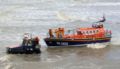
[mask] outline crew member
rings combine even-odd
[[[39,38],[37,37],[35,37],[35,42],[37,46],[39,43]]]
[[[22,44],[23,46],[27,46],[28,42],[28,37],[26,36],[24,36]]]

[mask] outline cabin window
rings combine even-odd
[[[94,31],[93,29],[93,33],[96,33],[95,29]]]
[[[86,30],[86,34],[89,34],[88,30],[87,32]]]
[[[78,31],[77,34],[81,35],[83,33],[80,31]]]
[[[92,31],[90,31],[90,34],[92,34]]]
[[[96,34],[97,33],[100,31],[96,30]]]

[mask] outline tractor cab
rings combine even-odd
[[[20,46],[12,47],[7,47],[7,53],[16,54],[18,53],[23,54],[23,53],[28,54],[37,53],[37,54],[41,52],[40,49],[39,38],[37,37],[32,37],[31,34],[25,34],[23,38],[22,44],[18,45]]]

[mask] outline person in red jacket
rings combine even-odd
[[[35,41],[36,45],[38,45],[40,40],[39,39],[38,37],[35,37]]]

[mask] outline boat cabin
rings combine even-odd
[[[111,34],[110,31],[106,31],[103,26],[104,25],[100,23],[98,24],[93,24],[92,27],[79,28],[74,30],[70,30],[69,29],[67,35],[64,29],[64,28],[53,29],[49,29],[49,34],[50,38],[58,38],[62,39],[60,38],[64,39],[68,38],[73,39],[83,39],[96,38],[102,38],[106,37],[106,34]],[[71,33],[70,31],[71,31],[73,32]]]

